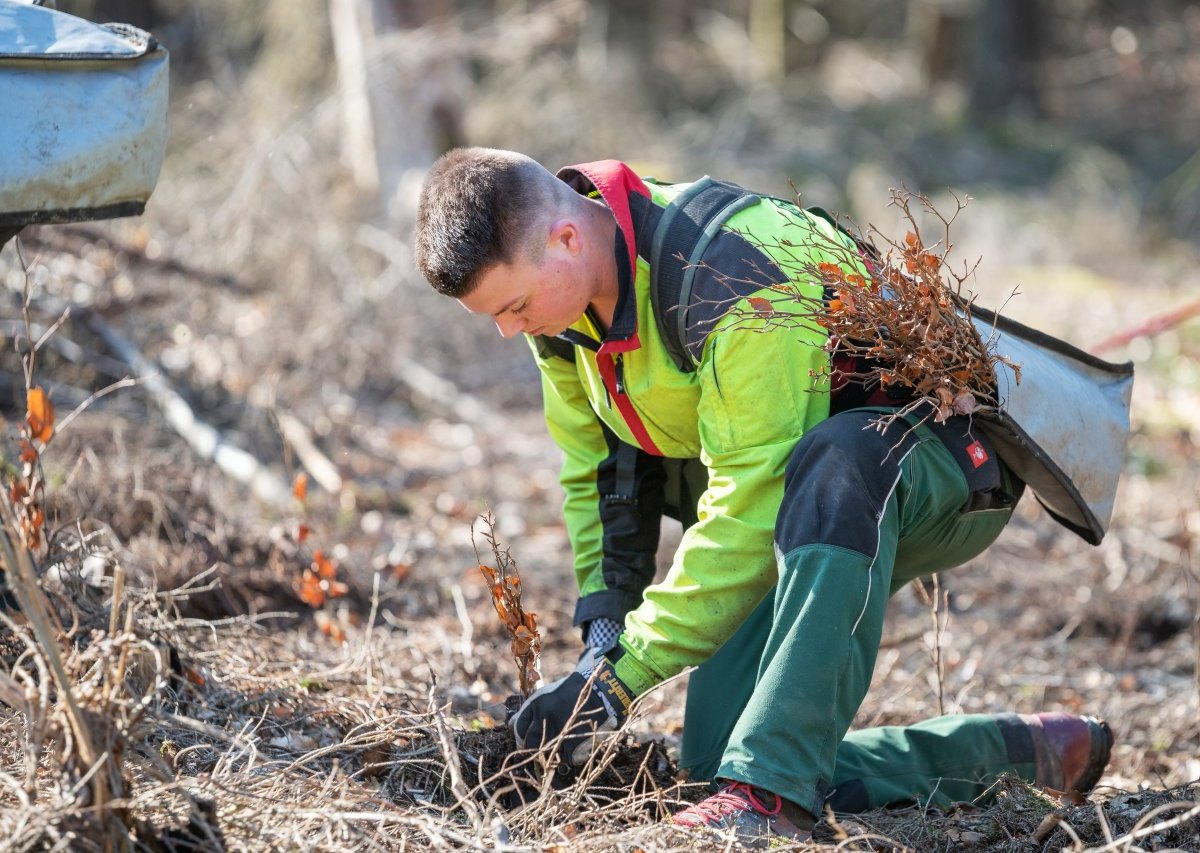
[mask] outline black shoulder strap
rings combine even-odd
[[[562,358],[571,362],[575,362],[574,346],[571,342],[559,337],[553,337],[542,335],[536,335],[533,339],[538,357],[542,359],[557,357]]]
[[[690,372],[696,367],[686,345],[687,311],[695,271],[712,239],[718,234],[723,224],[736,213],[759,202],[759,196],[733,184],[717,181],[705,176],[680,193],[665,209],[655,230],[649,259],[651,298],[658,330],[669,354],[681,371]]]

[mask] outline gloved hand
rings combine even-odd
[[[625,721],[635,697],[632,691],[617,677],[610,660],[602,656],[592,659],[585,655],[578,668],[568,676],[534,692],[519,709],[511,721],[518,747],[528,749],[538,749],[552,742],[565,731],[567,735],[561,740],[560,755],[569,766],[578,767],[585,763],[599,734],[619,728]],[[586,670],[594,665],[594,670],[590,675]]]
[[[585,645],[591,648],[594,652],[593,656],[606,653],[616,648],[623,629],[623,623],[609,617],[596,617],[585,624],[584,639]]]
[[[608,617],[598,617],[581,625],[584,647],[579,658],[576,671],[586,676],[594,669],[596,661],[617,647],[624,624]]]

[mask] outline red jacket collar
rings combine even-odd
[[[557,176],[578,191],[587,189],[580,178],[586,179],[599,193],[602,199],[612,212],[623,235],[629,253],[630,271],[636,271],[637,258],[636,241],[629,202],[629,193],[634,192],[650,198],[650,192],[643,181],[625,164],[616,160],[603,160],[566,167],[560,170]]]
[[[637,270],[637,242],[630,206],[631,195],[635,193],[650,199],[651,194],[644,182],[625,164],[615,160],[603,160],[560,169],[557,176],[578,192],[589,193],[594,188],[613,214],[619,228],[620,240],[614,240],[619,285],[621,292],[613,322],[596,355],[597,365],[610,396],[642,449],[654,455],[662,455],[622,387],[620,353],[639,348],[635,286]],[[622,239],[627,253],[627,264],[619,251]]]
[[[641,346],[637,339],[637,297],[635,293],[635,281],[637,277],[637,235],[634,229],[634,217],[630,208],[630,199],[634,192],[650,201],[650,192],[644,181],[622,162],[615,160],[600,160],[593,163],[584,163],[559,169],[558,177],[578,193],[590,193],[595,188],[617,222],[617,237],[613,250],[617,257],[617,282],[620,292],[611,327],[606,334],[602,352],[621,353]]]

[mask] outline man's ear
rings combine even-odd
[[[558,248],[566,251],[573,256],[578,254],[582,251],[583,243],[583,236],[580,226],[574,219],[565,217],[556,220],[552,223],[548,237],[548,248]]]

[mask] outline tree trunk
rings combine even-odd
[[[381,188],[376,154],[374,124],[368,88],[367,57],[375,36],[370,0],[330,0],[329,5],[332,38],[337,69],[343,128],[341,139],[341,161],[350,171],[357,189],[365,195],[376,196]]]
[[[1042,12],[1036,0],[982,0],[976,19],[970,75],[970,102],[972,111],[984,116],[1021,112],[1033,117],[1042,115],[1043,107],[1039,94],[1037,74],[1043,36]]]
[[[782,83],[786,75],[786,38],[787,34],[786,7],[786,0],[754,0],[749,9],[748,30],[756,61],[755,66],[761,79],[768,84],[778,85]]]

